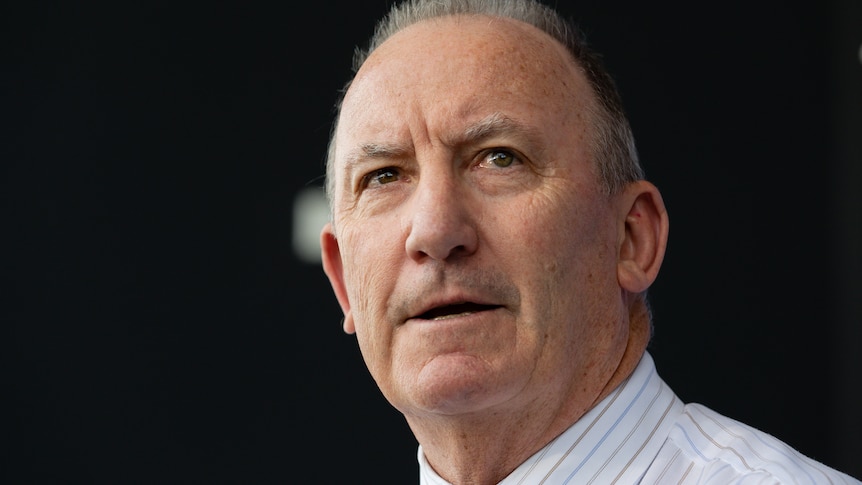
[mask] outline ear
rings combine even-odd
[[[321,231],[321,250],[322,262],[324,271],[328,278],[344,315],[343,328],[346,333],[351,334],[355,333],[355,326],[350,309],[350,305],[343,276],[343,268],[339,244],[335,234],[331,223],[327,223]]]
[[[656,279],[665,254],[669,228],[668,215],[662,198],[657,188],[649,182],[643,180],[630,184],[620,195],[619,217],[622,222],[618,266],[618,280],[621,288],[635,294],[645,291]]]

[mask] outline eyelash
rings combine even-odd
[[[478,164],[480,167],[495,168],[491,165],[496,165],[496,168],[504,169],[508,168],[517,163],[523,163],[521,158],[518,154],[511,150],[502,148],[493,148],[481,152],[480,160]],[[372,171],[362,177],[361,184],[362,187],[368,187],[375,183],[378,185],[385,185],[396,180],[401,177],[401,170],[396,167],[388,166]],[[504,166],[497,165],[494,161],[500,159],[500,155],[504,156],[510,162]],[[389,182],[380,182],[380,178],[395,178],[397,179]]]
[[[385,185],[385,183],[379,183],[380,178],[385,176],[392,177],[400,177],[400,170],[394,167],[385,167],[380,169],[375,170],[363,176],[361,183],[363,187],[367,187],[376,182],[380,185]]]
[[[520,156],[511,150],[502,148],[494,148],[483,152],[480,164],[481,166],[494,165],[498,168],[508,168],[518,162],[523,162]],[[507,165],[501,166],[496,164],[493,160],[500,160],[499,155],[504,155],[509,162]]]

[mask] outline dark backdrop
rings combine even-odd
[[[354,44],[363,43],[389,2],[209,2],[22,2],[4,5],[0,20],[0,112],[2,116],[3,275],[4,401],[13,404],[3,427],[2,479],[3,483],[416,483],[415,442],[402,419],[380,396],[361,361],[354,338],[341,333],[339,310],[318,264],[299,261],[291,246],[294,195],[319,184],[335,93],[347,78]],[[816,459],[862,477],[860,365],[860,186],[862,16],[858,2],[652,2],[583,0],[557,4],[579,20],[619,81],[649,178],[662,189],[671,219],[670,251],[652,294],[656,331],[651,350],[664,377],[684,400],[700,402],[774,434]]]

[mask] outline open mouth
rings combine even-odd
[[[487,305],[468,302],[441,306],[432,309],[416,317],[417,319],[434,320],[442,320],[471,314],[479,312],[492,310],[501,307],[498,305]]]

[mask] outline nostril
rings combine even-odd
[[[418,261],[427,258],[442,261],[454,255],[470,254],[476,247],[476,234],[475,221],[464,197],[450,188],[451,184],[439,184],[430,189],[426,178],[425,190],[417,190],[410,213],[406,249],[411,258]]]

